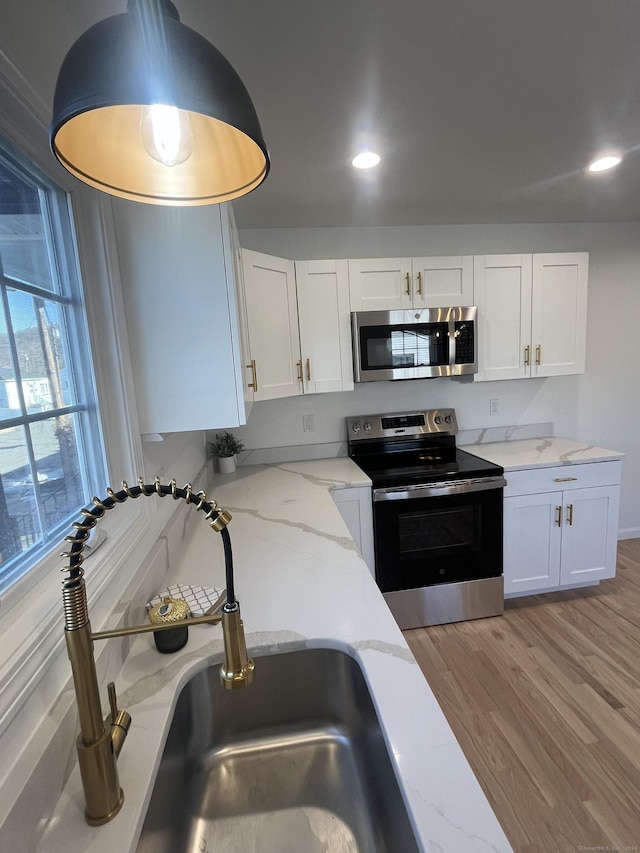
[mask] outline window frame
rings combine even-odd
[[[92,367],[93,361],[77,244],[74,238],[75,225],[68,193],[60,187],[26,156],[4,139],[0,139],[0,156],[20,181],[31,187],[38,194],[42,237],[51,275],[51,287],[13,277],[0,267],[0,295],[6,317],[11,317],[9,294],[11,290],[56,304],[64,327],[66,356],[70,366],[69,375],[75,390],[73,403],[59,407],[53,407],[39,413],[28,413],[24,396],[24,379],[19,370],[18,348],[14,330],[9,329],[9,347],[16,371],[17,391],[21,409],[19,413],[0,422],[0,429],[20,427],[25,429],[25,447],[34,481],[35,498],[39,503],[39,490],[34,476],[37,466],[32,439],[27,432],[30,425],[65,415],[74,415],[77,425],[76,438],[82,488],[88,502],[88,492],[95,492],[105,477],[106,463],[106,449],[103,441],[97,391]],[[66,522],[60,522],[49,530],[41,529],[38,541],[30,548],[17,554],[8,567],[0,566],[0,600],[4,608],[16,597],[9,594],[11,587],[35,569],[57,544],[70,526],[73,517]]]
[[[49,106],[0,53],[0,134],[65,193],[73,219],[72,239],[77,251],[93,365],[103,440],[106,454],[107,482],[116,483],[126,474],[134,478],[145,470],[133,383],[111,199],[71,178],[50,154],[47,138]],[[0,597],[0,747],[6,759],[0,775],[0,791],[22,752],[21,767],[33,767],[40,754],[39,738],[31,740],[54,707],[56,720],[62,712],[68,716],[71,700],[68,692],[61,692],[70,680],[62,617],[61,569],[65,563],[59,554],[62,548],[53,547],[47,555]],[[104,626],[117,610],[131,573],[131,566],[141,567],[158,532],[148,501],[136,501],[124,512],[109,514],[99,525],[107,534],[105,544],[85,561],[88,576],[87,591],[93,627]],[[0,825],[10,804],[0,808]],[[20,747],[29,744],[28,753]]]
[[[124,307],[110,200],[80,186],[68,199],[74,213],[79,262],[85,284],[85,304],[90,343],[95,354],[94,369],[100,405],[108,481],[116,484],[127,470],[132,478],[143,469],[142,445],[139,431],[129,354]],[[60,555],[61,549],[54,546],[42,560],[0,596],[0,634],[4,641],[0,656],[0,745],[5,735],[10,735],[12,742],[27,741],[49,706],[56,703],[69,674],[62,621],[61,570],[66,562]],[[134,566],[143,565],[150,543],[156,535],[149,502],[131,501],[127,512],[108,514],[99,525],[108,534],[105,543],[84,561],[88,576],[87,594],[93,627],[104,625],[117,612],[123,590]]]

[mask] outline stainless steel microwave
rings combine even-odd
[[[477,372],[477,306],[433,308],[414,310],[372,311],[352,312],[353,357],[355,382],[414,379],[472,374]]]

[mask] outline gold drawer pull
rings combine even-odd
[[[298,381],[303,384],[303,375],[302,360],[297,361],[298,377]]]
[[[530,366],[530,345],[525,346],[524,362],[525,366]]]
[[[253,389],[257,393],[258,389],[256,363],[255,359],[252,359],[250,364],[246,365],[246,369],[251,369],[252,373],[252,382],[248,383],[247,387]]]
[[[410,273],[407,272],[405,275],[406,281],[406,287],[405,292],[408,297],[410,294]]]
[[[577,477],[569,476],[568,477],[564,477],[554,478],[554,482],[559,482],[557,483],[564,482],[577,481],[578,479]]]
[[[567,521],[570,526],[573,524],[573,504],[569,504],[567,507]]]
[[[417,274],[418,284],[417,293],[422,296],[422,273],[419,271]]]
[[[541,365],[541,345],[537,345],[536,348],[536,365],[539,366]]]
[[[556,524],[559,528],[560,527],[562,523],[562,506],[556,506]]]
[[[306,360],[306,369],[307,381],[310,382],[311,380],[310,360],[308,357]]]

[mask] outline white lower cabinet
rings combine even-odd
[[[334,489],[332,495],[335,503],[373,577],[375,578],[375,565],[373,531],[373,519],[372,496],[370,487],[350,487],[341,489]]]
[[[514,596],[590,584],[615,576],[621,462],[601,462],[507,472],[504,505],[504,587],[506,596]]]

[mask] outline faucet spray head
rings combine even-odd
[[[253,681],[254,663],[252,659],[248,658],[242,620],[238,603],[234,602],[233,604],[226,604],[222,611],[222,624],[225,652],[225,661],[220,670],[221,683],[228,690],[239,689],[250,685]]]

